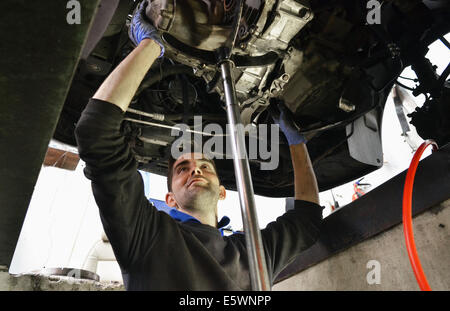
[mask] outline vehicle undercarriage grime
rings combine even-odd
[[[450,142],[449,67],[439,76],[426,56],[430,43],[441,38],[450,31],[450,5],[447,1],[409,0],[384,0],[380,7],[380,24],[367,23],[367,0],[243,0],[236,40],[231,58],[234,64],[233,73],[242,121],[246,125],[272,124],[269,106],[274,100],[283,100],[292,112],[299,127],[308,138],[308,147],[321,192],[360,177],[382,166],[381,124],[386,101],[401,72],[409,65],[417,73],[418,85],[413,91],[414,95],[425,94],[426,102],[411,115],[412,123],[422,137],[436,139],[440,145]],[[202,116],[202,129],[211,122],[226,127],[226,115],[223,90],[216,52],[232,34],[232,23],[237,11],[238,0],[148,0],[146,15],[160,31],[167,52],[153,65],[136,93],[122,126],[133,148],[141,169],[165,175],[170,145],[177,137],[170,135],[178,123],[186,124],[193,129],[196,116]],[[73,134],[74,126],[89,99],[109,73],[134,48],[127,35],[128,25],[138,1],[116,0],[117,6],[111,19],[104,22],[105,31],[88,55],[80,62],[53,138],[76,146]],[[286,197],[293,194],[292,171],[287,143],[280,134],[279,144],[280,164],[275,170],[265,171],[260,169],[260,163],[267,160],[260,158],[250,160],[255,193],[268,196]],[[232,160],[217,160],[217,166],[222,182],[227,188],[236,189]]]

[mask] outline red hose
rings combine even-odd
[[[413,185],[416,171],[421,157],[426,148],[430,145],[433,145],[433,149],[435,152],[438,148],[437,144],[432,140],[426,140],[418,149],[415,153],[407,172],[403,195],[403,221],[404,233],[408,255],[411,263],[412,268],[419,286],[422,291],[431,291],[431,289],[421,266],[420,260],[418,256],[414,240],[412,221],[412,197]]]

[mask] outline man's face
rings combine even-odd
[[[225,198],[225,188],[221,186],[213,164],[201,154],[197,153],[186,153],[179,157],[174,164],[172,170],[172,192],[168,194],[169,198],[165,200],[169,206],[175,207],[180,207],[190,209],[216,208],[217,200]]]

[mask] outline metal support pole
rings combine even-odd
[[[233,64],[228,58],[224,58],[220,63],[227,110],[228,125],[230,129],[234,166],[237,188],[239,195],[249,261],[249,265],[252,289],[258,291],[266,291],[270,290],[270,283],[268,276],[261,236],[256,213],[253,187],[252,182],[245,144],[243,128],[240,116],[238,103],[236,97],[234,81],[232,77],[231,68]]]

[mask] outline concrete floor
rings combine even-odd
[[[0,291],[123,291],[124,289],[123,285],[111,282],[98,282],[87,280],[81,280],[70,277],[51,276],[49,277],[37,275],[29,275],[13,276],[8,273],[8,269],[4,266],[0,266]]]

